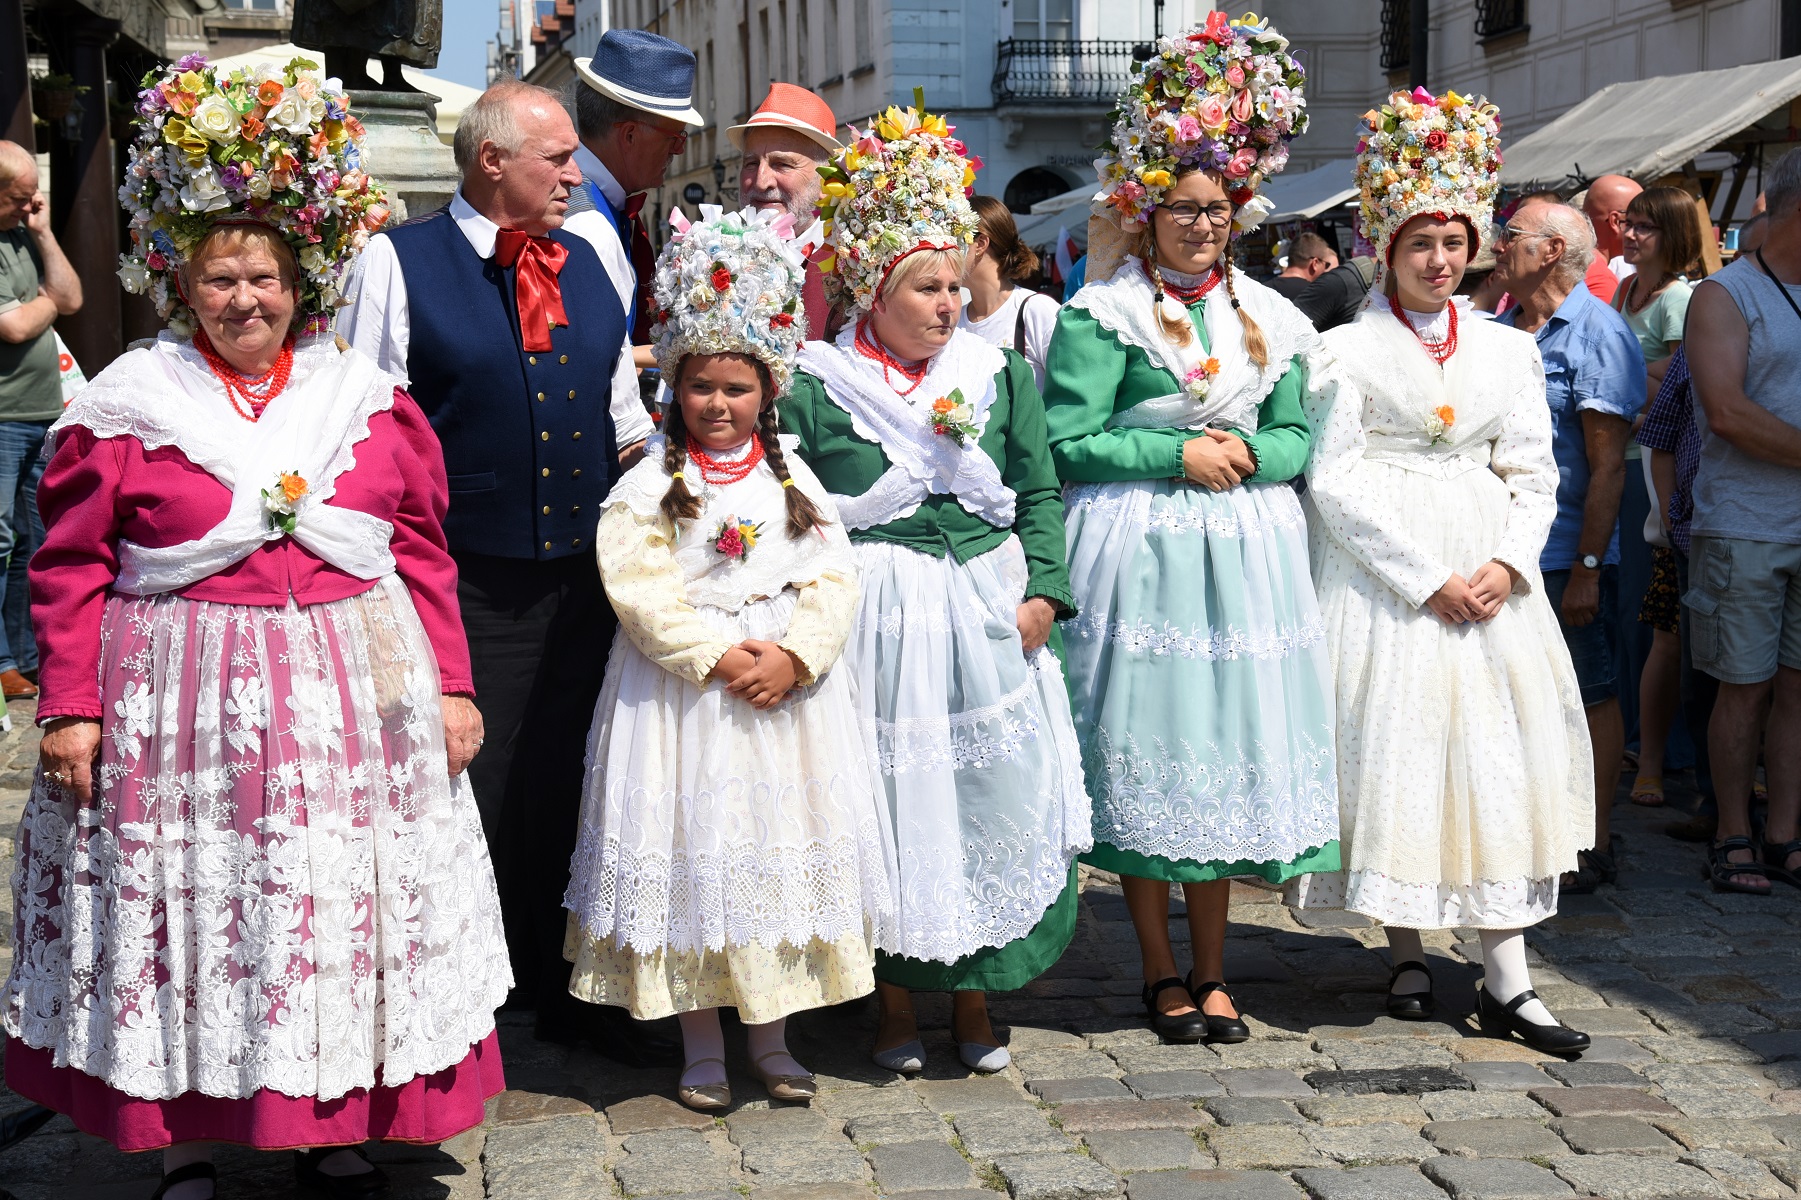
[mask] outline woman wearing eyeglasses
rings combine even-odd
[[[1301,403],[1322,342],[1290,302],[1231,268],[1230,237],[1268,212],[1254,189],[1286,162],[1286,142],[1305,128],[1299,68],[1267,24],[1212,15],[1206,25],[1164,41],[1131,80],[1101,179],[1109,215],[1128,233],[1134,252],[1108,274],[1091,240],[1091,280],[1062,311],[1047,361],[1046,407],[1053,459],[1066,483],[1069,562],[1080,617],[1065,623],[1066,661],[1094,815],[1095,848],[1084,860],[1119,874],[1141,947],[1146,1015],[1166,1041],[1244,1041],[1250,1033],[1224,986],[1222,959],[1230,878],[1247,876],[1278,884],[1299,873],[1337,868],[1337,809],[1328,664],[1308,565],[1305,522],[1290,480],[1304,468],[1311,442]],[[1184,885],[1194,968],[1182,977],[1167,933],[1170,882]]]

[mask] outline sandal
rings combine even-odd
[[[1762,863],[1767,878],[1779,880],[1793,887],[1801,888],[1801,869],[1789,869],[1786,864],[1790,856],[1801,852],[1801,837],[1780,844],[1764,841],[1762,849]]]
[[[1654,776],[1638,775],[1632,787],[1630,799],[1633,804],[1648,807],[1656,807],[1665,805],[1664,785],[1662,776]]]
[[[1758,858],[1749,837],[1735,836],[1710,845],[1707,862],[1707,874],[1714,891],[1766,896],[1770,894],[1767,868]],[[1766,881],[1762,887],[1734,881],[1733,876],[1758,876]],[[1753,854],[1750,861],[1738,863],[1728,861],[1727,854],[1743,851]]]
[[[1565,894],[1578,895],[1593,894],[1600,885],[1617,883],[1618,874],[1617,861],[1612,854],[1592,849],[1578,851],[1578,870],[1565,873],[1559,889]]]

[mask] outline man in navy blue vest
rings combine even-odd
[[[343,336],[408,383],[443,444],[450,496],[444,529],[459,570],[459,598],[487,740],[468,770],[495,864],[516,987],[509,1006],[535,1008],[540,1039],[589,1044],[616,1060],[642,1065],[680,1062],[676,1043],[630,1022],[620,1010],[586,1005],[568,995],[569,964],[561,957],[565,918],[561,903],[577,831],[586,738],[616,623],[601,586],[592,543],[602,502],[621,469],[609,401],[613,372],[627,337],[619,295],[590,244],[560,230],[571,189],[580,185],[573,125],[554,93],[510,79],[488,89],[464,114],[453,145],[463,182],[449,205],[373,238],[346,290],[352,301],[339,320]]]

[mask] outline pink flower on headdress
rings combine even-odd
[[[1232,116],[1239,121],[1249,123],[1255,112],[1254,99],[1249,90],[1240,90],[1234,95],[1231,107]]]
[[[1244,87],[1245,81],[1245,73],[1240,65],[1234,63],[1225,72],[1224,77],[1227,83],[1235,89]]]
[[[1193,115],[1183,114],[1176,123],[1175,134],[1178,141],[1186,143],[1192,143],[1198,141],[1203,136],[1200,122]]]
[[[1225,103],[1219,96],[1209,94],[1199,105],[1198,116],[1201,124],[1208,130],[1221,130],[1226,126],[1228,114]]]
[[[1437,98],[1429,91],[1423,87],[1415,87],[1410,97],[1413,102],[1430,107],[1437,105]]]
[[[1257,161],[1258,155],[1256,150],[1246,147],[1237,151],[1228,162],[1224,172],[1230,179],[1242,179],[1248,176]]]

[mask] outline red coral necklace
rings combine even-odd
[[[229,402],[240,417],[253,423],[258,420],[267,405],[285,389],[291,376],[294,358],[294,337],[290,334],[284,341],[275,363],[268,372],[254,379],[233,368],[217,351],[205,330],[196,330],[193,341],[195,346],[225,390]]]
[[[1161,282],[1162,291],[1187,307],[1192,306],[1204,297],[1219,284],[1224,275],[1216,265],[1209,269],[1204,277],[1199,283],[1189,286],[1176,285],[1160,272],[1151,277],[1154,284]],[[1145,268],[1147,275],[1151,275],[1151,270],[1148,264]]]
[[[881,364],[883,369],[884,382],[902,398],[908,396],[919,387],[930,365],[929,359],[911,368],[896,358],[869,334],[868,321],[865,317],[858,322],[855,338],[855,348],[864,356]],[[905,392],[894,388],[889,375],[890,368],[912,382]]]
[[[750,448],[744,459],[734,462],[722,462],[712,457],[690,438],[687,445],[687,452],[690,459],[699,470],[702,480],[708,484],[725,485],[738,482],[747,477],[763,459],[765,451],[760,439],[753,436],[750,443]]]
[[[1442,367],[1456,351],[1458,343],[1459,318],[1456,303],[1449,304],[1449,328],[1447,336],[1441,341],[1430,341],[1407,317],[1398,296],[1390,296],[1389,301],[1391,312],[1405,327],[1412,331],[1428,355]]]

